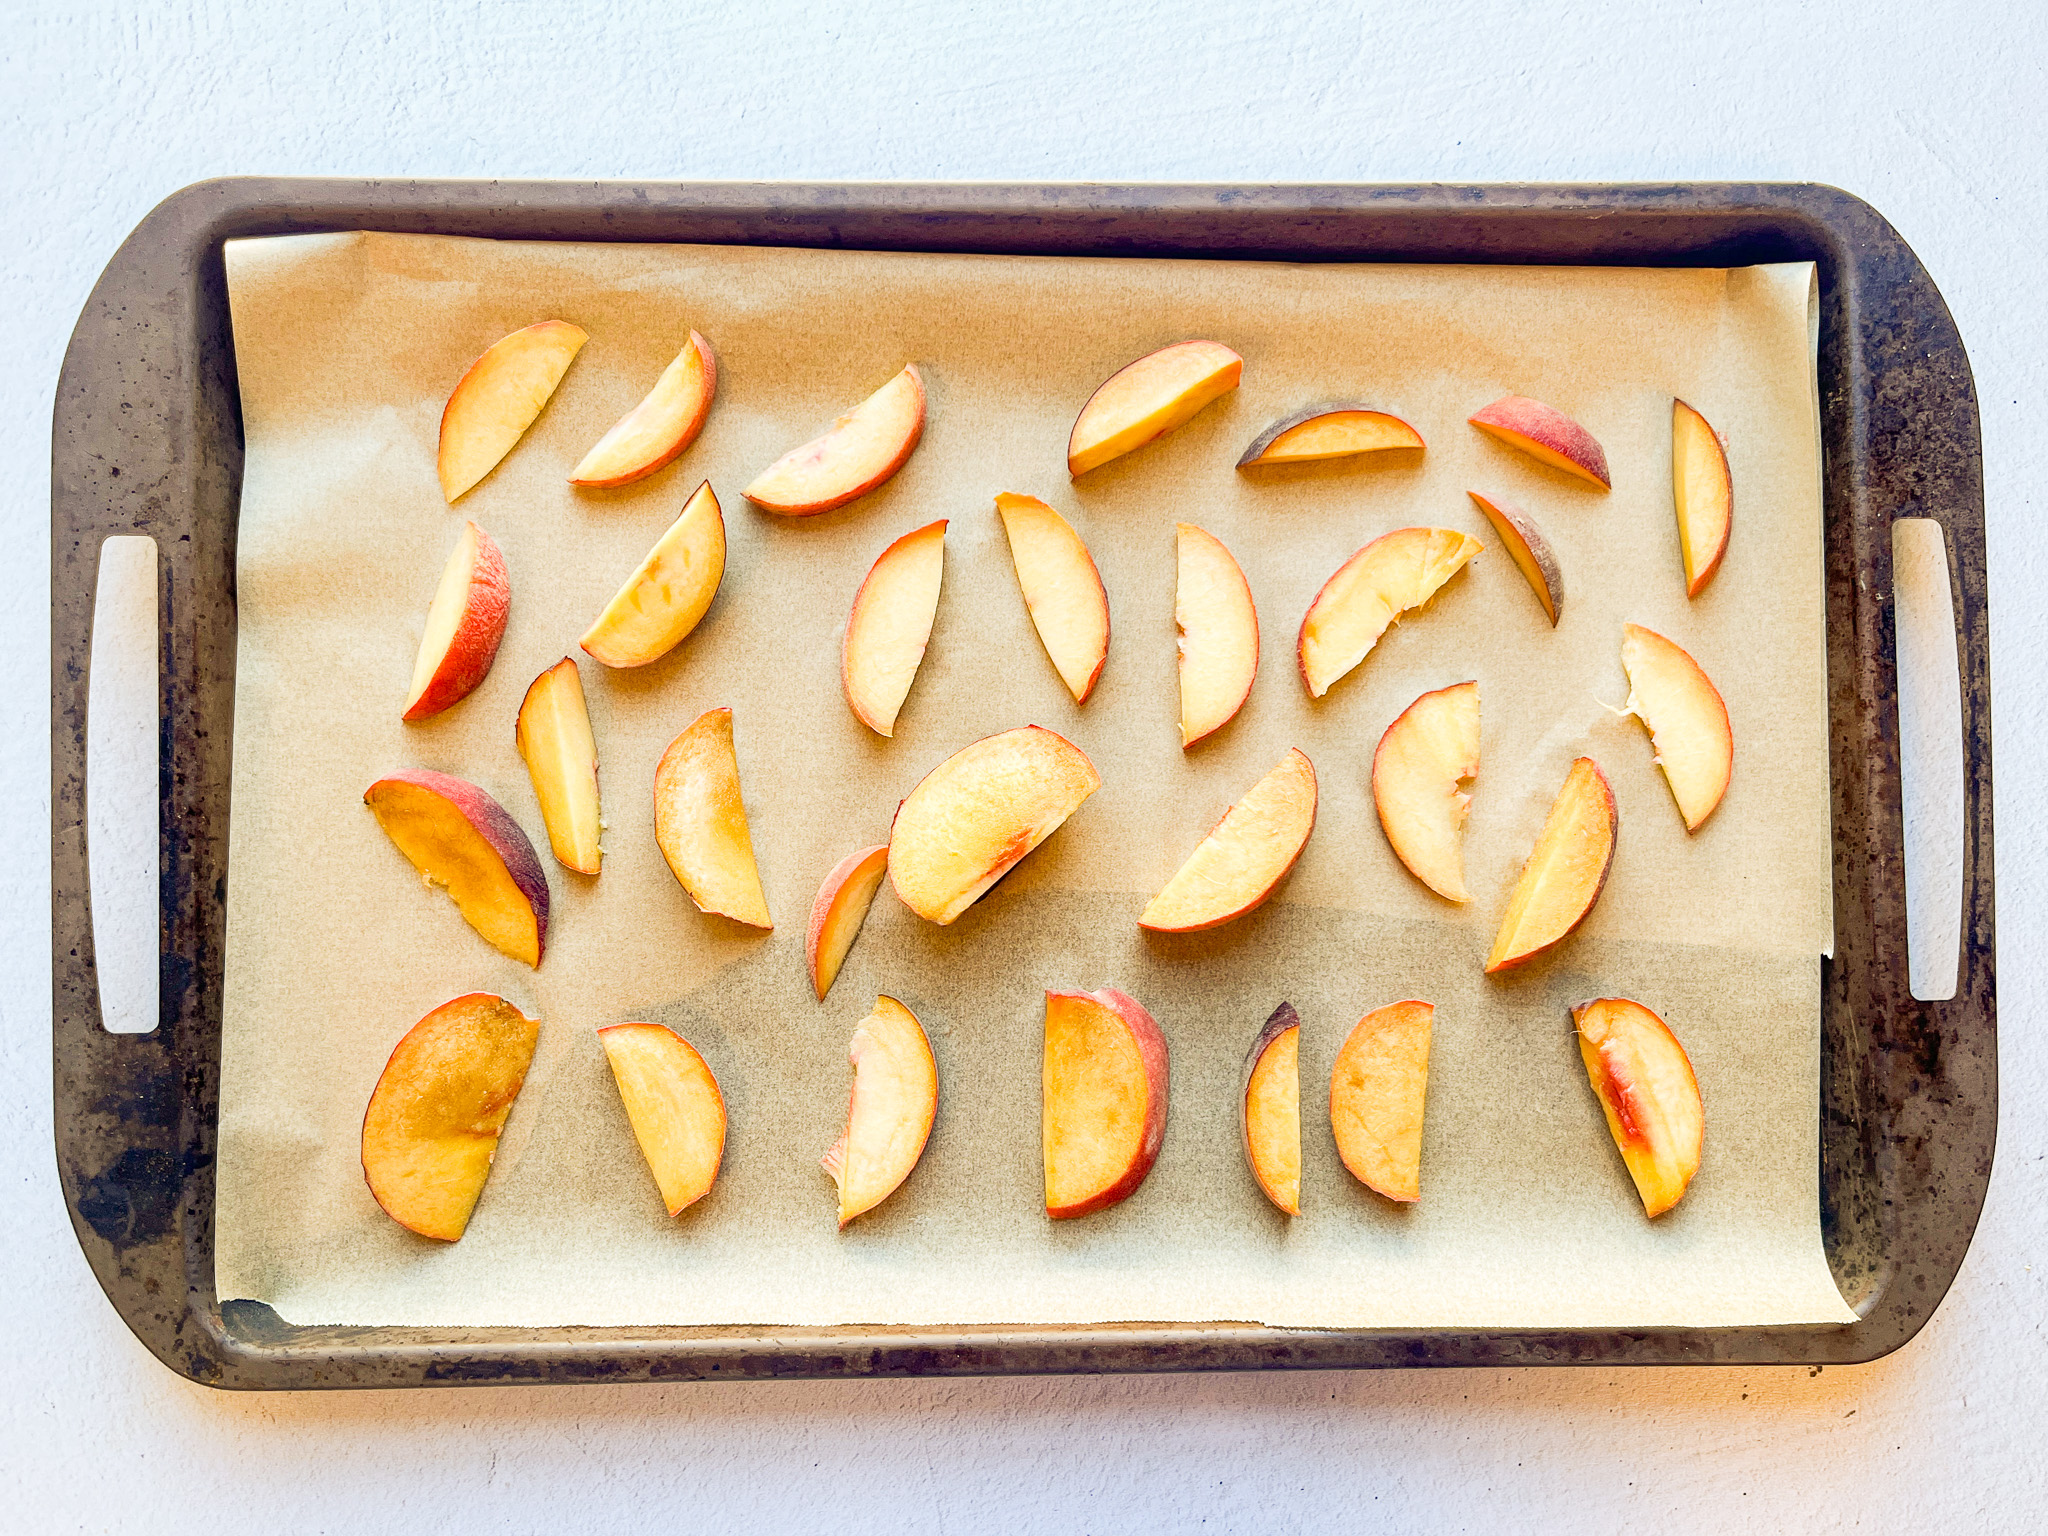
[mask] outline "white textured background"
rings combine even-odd
[[[1207,3],[685,4],[670,0],[503,0],[494,4],[0,3],[0,263],[13,340],[0,373],[0,511],[10,566],[0,597],[10,681],[0,696],[0,1190],[0,1529],[190,1531],[711,1529],[998,1530],[1620,1529],[2000,1531],[2037,1528],[2048,1486],[2041,1385],[2048,1363],[2048,1051],[2040,1041],[2042,932],[2048,928],[2048,732],[2036,677],[2042,661],[2048,316],[2041,294],[2048,172],[2037,123],[2048,80],[2048,11],[2009,0],[1706,4],[1693,0],[1461,0],[1340,7]],[[51,395],[68,330],[104,260],[153,202],[186,182],[229,172],[680,177],[1309,180],[1785,178],[1835,182],[1873,201],[1913,244],[1942,288],[1970,348],[1983,410],[1998,700],[2003,1112],[1997,1172],[1974,1249],[1944,1307],[1913,1345],[1873,1367],[867,1383],[232,1397],[186,1385],[145,1356],[102,1299],[65,1222],[50,1152],[47,933],[47,451]]]

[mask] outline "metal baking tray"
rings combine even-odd
[[[241,1390],[445,1384],[1396,1366],[1863,1362],[1897,1349],[1921,1328],[1959,1270],[1991,1168],[1996,1114],[1995,983],[1987,598],[1978,406],[1961,339],[1928,273],[1882,215],[1846,192],[1810,184],[1249,186],[846,185],[222,179],[180,190],[143,219],[109,263],[75,327],[56,396],[52,473],[52,878],[55,1141],[63,1189],[78,1240],[115,1309],[156,1357],[192,1381]],[[358,229],[542,240],[695,242],[960,252],[1348,261],[1707,266],[1810,260],[1818,264],[1836,952],[1823,962],[1820,1192],[1827,1260],[1859,1320],[1848,1325],[1708,1329],[1308,1331],[1231,1324],[960,1328],[348,1328],[291,1326],[263,1304],[219,1299],[214,1286],[214,1195],[236,627],[235,560],[243,448],[222,250],[230,238]],[[115,1035],[100,1027],[85,836],[87,681],[99,546],[115,534],[151,534],[160,548],[160,1023],[151,1034]],[[1947,540],[1961,676],[1964,902],[1958,991],[1951,1001],[1916,1001],[1909,993],[1890,524],[1905,515],[1936,520]]]

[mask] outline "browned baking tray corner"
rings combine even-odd
[[[1978,411],[1962,340],[1928,274],[1885,219],[1847,192],[1804,183],[1583,186],[1232,186],[832,185],[228,179],[179,191],[140,223],[103,273],[75,329],[57,392],[52,465],[53,929],[56,1147],[63,1186],[78,1239],[115,1308],[158,1358],[195,1382],[246,1389],[783,1377],[1435,1365],[1857,1362],[1896,1350],[1921,1328],[1958,1271],[1986,1191],[1997,1115],[1988,628]],[[529,239],[652,241],[1034,254],[1711,267],[1811,259],[1819,269],[1836,955],[1822,964],[1821,1213],[1829,1265],[1860,1320],[1852,1325],[1717,1329],[1316,1331],[1229,1325],[904,1329],[297,1328],[261,1304],[216,1297],[213,1220],[236,625],[235,558],[242,447],[222,248],[232,238],[356,229]],[[161,1021],[151,1035],[111,1035],[100,1027],[85,842],[86,688],[99,545],[114,534],[151,534],[161,550]],[[1899,516],[1934,518],[1946,534],[1956,604],[1965,760],[1964,900],[1959,992],[1948,1002],[1917,1002],[1909,992],[1889,530]]]

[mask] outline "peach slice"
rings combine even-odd
[[[1725,794],[1732,775],[1733,743],[1728,713],[1721,695],[1691,655],[1663,636],[1642,626],[1626,625],[1621,657],[1632,689],[1623,712],[1633,714],[1650,730],[1654,751],[1689,832],[1697,830],[1713,813]]]
[[[819,514],[845,504],[877,488],[899,471],[919,442],[926,418],[926,394],[917,367],[909,365],[853,410],[837,419],[825,434],[785,454],[744,489],[745,497],[767,512],[791,516]]]
[[[537,968],[542,961],[551,899],[543,868],[526,834],[496,800],[473,783],[429,770],[401,770],[373,783],[363,796],[380,826],[430,886],[444,887],[467,922],[490,944],[509,957]]]
[[[596,749],[577,665],[567,657],[538,676],[525,695],[517,718],[515,742],[530,775],[555,858],[565,867],[588,876],[600,874],[602,825]]]
[[[1360,404],[1347,402],[1315,406],[1273,423],[1246,448],[1236,467],[1315,461],[1400,449],[1423,450],[1424,439],[1409,423],[1394,415]]]
[[[945,534],[949,520],[941,519],[898,538],[879,555],[855,597],[842,642],[842,680],[848,702],[857,718],[882,737],[892,737],[895,720],[912,685],[929,641],[943,580]]]
[[[686,344],[641,402],[614,426],[589,451],[570,474],[570,483],[595,488],[619,487],[652,474],[676,459],[698,436],[708,416],[716,388],[716,360],[708,343],[693,329]]]
[[[654,1023],[632,1022],[600,1027],[598,1033],[637,1141],[671,1218],[709,1192],[719,1171],[727,1125],[725,1104],[713,1073],[695,1048],[672,1030]]]
[[[509,575],[499,547],[477,524],[466,521],[446,564],[430,606],[402,718],[410,722],[430,717],[466,697],[487,675],[504,634],[509,608]]]
[[[1183,748],[1217,730],[1238,712],[1252,688],[1260,658],[1260,638],[1255,605],[1241,568],[1220,540],[1191,524],[1176,523],[1177,555],[1176,623],[1179,630],[1179,673]]]
[[[1390,624],[1405,611],[1426,604],[1444,584],[1484,548],[1480,543],[1459,531],[1418,526],[1393,531],[1361,548],[1324,584],[1305,615],[1298,636],[1298,664],[1311,697],[1318,698],[1364,660]]]
[[[1269,1018],[1247,1054],[1241,1102],[1243,1136],[1248,1163],[1259,1186],[1273,1204],[1288,1215],[1298,1215],[1301,1163],[1298,1050],[1300,1019],[1291,1005],[1282,1001]]]
[[[1703,1104],[1691,1063],[1679,1041],[1660,1017],[1639,1003],[1617,997],[1584,1001],[1572,1009],[1581,1055],[1614,1141],[1637,1188],[1647,1216],[1655,1218],[1677,1204],[1700,1167],[1704,1125]]]
[[[1056,1220],[1082,1217],[1118,1203],[1137,1190],[1153,1166],[1163,1141],[1168,1102],[1168,1054],[1165,1038],[1149,1012],[1122,992],[1108,987],[1092,993],[1047,991],[1042,1078],[1042,1130],[1047,1216]]]
[[[989,736],[960,750],[929,772],[899,805],[891,830],[887,868],[896,893],[914,913],[938,924],[949,924],[1052,833],[1102,784],[1088,755],[1058,734],[1033,725]]]
[[[1087,698],[1101,672],[1110,638],[1110,618],[1106,595],[1094,559],[1069,523],[1046,503],[1029,496],[1001,492],[996,499],[1025,603],[1045,650],[1077,704]]]
[[[1089,398],[1071,430],[1068,452],[1069,475],[1075,478],[1176,429],[1208,404],[1238,386],[1244,360],[1231,349],[1213,341],[1193,340],[1167,347],[1137,360],[1110,377]]]
[[[1293,749],[1234,805],[1150,903],[1139,919],[1141,927],[1160,932],[1191,932],[1215,927],[1245,914],[1264,902],[1298,859],[1315,825],[1318,782],[1311,762],[1299,749]]]
[[[687,637],[703,618],[721,585],[726,559],[726,536],[721,507],[707,480],[687,500],[681,512],[620,589],[580,641],[581,648],[603,664],[615,668],[638,667],[660,659]]]
[[[1379,743],[1373,758],[1372,783],[1375,806],[1388,842],[1409,871],[1437,894],[1457,903],[1470,900],[1463,876],[1460,836],[1472,797],[1458,786],[1476,776],[1480,766],[1481,728],[1480,693],[1475,680],[1422,694],[1389,726]]]
[[[732,710],[717,707],[703,714],[669,744],[657,766],[654,792],[656,841],[672,872],[700,910],[764,929],[773,928],[758,872],[743,802],[733,739]]]
[[[870,1014],[854,1031],[848,1055],[854,1070],[846,1131],[820,1162],[839,1190],[838,1224],[840,1228],[882,1203],[904,1182],[921,1157],[935,1119],[938,1085],[935,1061],[927,1038],[914,1014],[898,1000],[879,995]]]
[[[1723,443],[1705,418],[1685,401],[1673,399],[1673,472],[1674,502],[1689,597],[1697,597],[1715,573],[1726,550],[1732,522],[1732,479]]]
[[[1545,464],[1609,491],[1612,487],[1604,450],[1586,429],[1570,417],[1543,402],[1510,394],[1468,417],[1470,424]]]
[[[1387,1199],[1409,1203],[1419,1198],[1419,1178],[1434,1008],[1427,1002],[1409,1000],[1368,1013],[1350,1033],[1333,1066],[1330,1089],[1330,1117],[1340,1158],[1354,1176]]]
[[[1565,593],[1560,565],[1545,537],[1525,511],[1502,498],[1467,492],[1501,537],[1502,544],[1529,584],[1554,628],[1558,622]]]
[[[451,1243],[461,1239],[486,1182],[504,1126],[529,1070],[540,1026],[501,997],[479,992],[455,998],[430,1012],[401,1039],[388,1060],[366,1108],[361,1131],[361,1164],[372,1195],[388,1215],[415,1233]]]
[[[588,337],[586,331],[568,322],[549,319],[503,337],[476,359],[452,390],[440,421],[438,474],[446,502],[452,504],[491,472],[513,447],[543,409]]]
[[[1619,823],[1609,782],[1593,759],[1581,757],[1573,762],[1517,882],[1484,968],[1489,974],[1515,966],[1566,937],[1594,907],[1611,868]]]
[[[813,905],[806,936],[806,964],[817,998],[823,1002],[864,922],[887,868],[889,848],[887,844],[852,852],[829,872]]]

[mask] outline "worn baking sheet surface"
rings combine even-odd
[[[1818,1218],[1818,961],[1831,936],[1820,520],[1807,267],[1674,271],[1166,262],[494,242],[354,234],[232,244],[228,264],[247,435],[216,1257],[218,1289],[307,1324],[938,1324],[1241,1320],[1324,1327],[1723,1325],[1850,1320],[1823,1261]],[[431,766],[481,783],[546,847],[512,724],[527,682],[562,655],[705,476],[724,500],[731,552],[723,590],[700,630],[662,663],[619,674],[581,658],[603,762],[608,858],[596,880],[549,867],[555,917],[538,974],[495,954],[409,869],[360,801],[368,783],[396,766]],[[972,738],[1030,721],[1064,732],[1095,758],[1105,787],[1052,839],[950,929],[922,923],[884,891],[829,1001],[814,1002],[802,970],[804,920],[822,874],[852,847],[885,840],[895,802],[932,766]],[[539,1052],[468,1236],[452,1247],[413,1237],[376,1209],[359,1172],[358,1120],[391,1046],[429,1008],[470,989],[496,990],[545,1020]],[[1043,989],[1112,984],[1145,1002],[1171,1042],[1171,1114],[1160,1163],[1135,1198],[1081,1222],[1048,1224],[1040,1206],[1038,1076]],[[1566,1005],[1594,994],[1631,995],[1665,1015],[1693,1055],[1709,1112],[1705,1168],[1677,1212],[1646,1222],[1576,1060]],[[1370,806],[1369,753],[1385,725],[1421,691],[1470,677],[1482,684],[1485,752],[1466,841],[1470,907],[1434,898],[1396,864]],[[925,1160],[895,1198],[843,1234],[817,1158],[844,1124],[849,1033],[878,990],[903,998],[932,1035],[943,1101]],[[1134,918],[1221,811],[1292,745],[1318,765],[1322,815],[1299,868],[1259,913],[1203,936],[1146,937]],[[1324,1085],[1341,1038],[1366,1010],[1411,995],[1438,1003],[1421,1202],[1398,1209],[1349,1179],[1330,1144]],[[698,914],[651,839],[651,773],[666,741],[705,708],[729,704],[774,933]],[[1556,956],[1494,981],[1479,972],[1503,898],[1573,755],[1599,759],[1622,808],[1618,857],[1601,905]],[[1318,704],[1292,665],[1299,616],[1328,573],[1370,537],[1417,522],[1469,530],[1488,550]],[[717,1188],[676,1222],[663,1215],[593,1032],[625,1018],[676,1026],[714,1066],[731,1115]],[[950,517],[945,588],[930,649],[892,742],[866,732],[842,700],[837,644],[851,596],[882,546],[934,517]],[[1174,522],[1199,523],[1236,552],[1259,603],[1265,662],[1241,717],[1187,754],[1175,731]],[[1726,694],[1739,747],[1733,787],[1715,819],[1689,839],[1624,699],[1620,625],[1633,619],[1686,644]],[[499,470],[451,510],[433,475],[438,416],[451,384],[490,341],[545,317],[571,318],[592,338],[544,414]],[[1095,696],[1073,706],[1028,625],[991,500],[1002,489],[1046,496],[1089,541],[1111,596],[1115,640]],[[923,446],[884,490],[813,520],[759,515],[739,487],[913,359],[932,400]],[[1069,485],[1062,451],[1078,403],[1123,361],[1189,335],[1223,339],[1247,358],[1243,386],[1170,438]],[[467,702],[419,726],[397,718],[429,597],[463,517],[500,541],[513,577],[512,619],[494,670]],[[567,486],[573,462],[649,385],[694,327],[718,349],[720,394],[703,437],[672,468],[614,493]],[[1246,1044],[1282,998],[1303,1014],[1304,1214],[1291,1222],[1269,1208],[1244,1169],[1235,1099]],[[1669,411],[1680,394],[1726,433],[1738,491],[1734,542],[1712,587],[1687,602],[1670,511]],[[1246,475],[1233,461],[1268,420],[1328,396],[1361,396],[1414,422],[1428,452]],[[1616,488],[1605,496],[1484,439],[1463,418],[1509,390],[1566,408],[1604,442]],[[1553,631],[1465,491],[1517,498],[1546,529],[1566,573],[1565,617]]]

